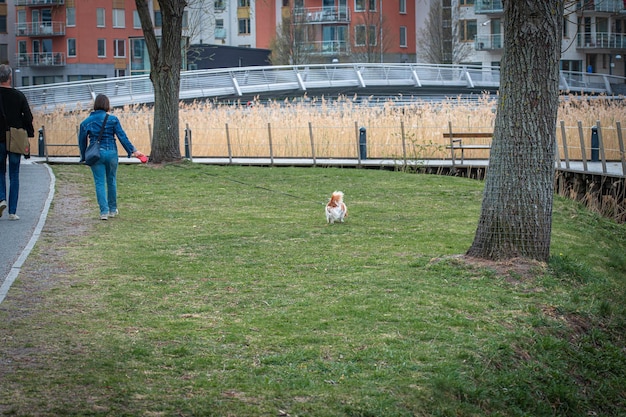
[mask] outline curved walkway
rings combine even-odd
[[[17,221],[9,221],[7,211],[0,219],[0,267],[0,304],[4,300],[11,286],[20,272],[21,268],[37,241],[44,226],[54,194],[55,186],[55,176],[47,164],[39,164],[32,160],[23,159],[20,169],[20,193],[17,213],[21,219]],[[8,185],[8,175],[6,180]]]

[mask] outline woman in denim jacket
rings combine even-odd
[[[115,115],[109,114],[100,142],[100,159],[91,167],[94,179],[97,200],[100,210],[100,220],[106,220],[119,214],[117,207],[117,192],[116,177],[118,165],[118,150],[115,135],[129,155],[139,158],[145,155],[137,150],[128,138],[121,125],[119,120]],[[78,141],[81,157],[80,161],[84,163],[88,137],[92,141],[97,141],[106,115],[110,109],[110,103],[108,97],[102,93],[95,98],[93,111],[80,125]]]

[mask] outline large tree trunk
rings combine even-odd
[[[504,20],[505,48],[501,66],[500,92],[492,147],[479,222],[474,241],[466,255],[475,257],[496,260],[519,257],[543,261],[547,261],[549,257],[553,199],[553,185],[555,169],[556,123],[559,100],[559,72],[558,63],[560,59],[564,0],[505,0],[504,5]]]
[[[179,94],[183,47],[181,43],[183,13],[187,0],[159,0],[163,23],[160,44],[155,35],[148,5],[146,0],[135,0],[151,62],[150,76],[155,93],[153,138],[151,148],[150,161],[154,163],[177,161],[181,159],[179,129]]]

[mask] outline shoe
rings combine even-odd
[[[0,217],[2,217],[3,211],[7,208],[7,204],[5,200],[1,200],[3,201],[0,201]]]
[[[108,215],[106,214],[101,214],[100,216],[100,220],[108,220]]]
[[[113,218],[119,215],[119,211],[117,209],[113,211],[110,211],[108,216],[109,218]]]
[[[21,218],[15,214],[9,214],[9,220],[18,220]]]

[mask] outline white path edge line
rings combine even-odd
[[[48,164],[42,164],[47,168],[50,179],[50,184],[47,198],[41,214],[30,240],[12,267],[0,288],[0,305],[8,293],[11,286],[19,274],[22,266],[31,252],[40,236],[42,230],[45,224],[49,209],[54,196],[55,184],[55,177],[51,169]]]

